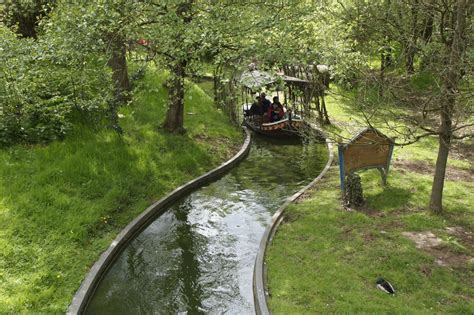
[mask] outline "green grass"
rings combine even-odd
[[[445,191],[446,216],[434,216],[422,210],[429,191],[431,181],[430,177],[404,173],[398,170],[393,171],[389,177],[389,186],[385,189],[381,188],[379,175],[374,171],[363,173],[362,179],[368,204],[377,213],[349,212],[341,207],[337,168],[333,167],[324,179],[304,202],[291,206],[287,211],[285,223],[280,227],[267,254],[268,282],[271,296],[270,307],[274,314],[362,313],[371,314],[389,313],[398,314],[471,314],[474,307],[474,266],[473,262],[457,267],[443,267],[438,265],[432,255],[416,248],[414,243],[400,233],[404,231],[430,231],[446,241],[447,252],[460,252],[474,256],[474,250],[447,234],[446,226],[461,226],[471,232],[474,228],[474,184],[448,182]],[[398,291],[393,297],[375,288],[375,281],[380,276],[390,280]]]
[[[123,138],[118,137],[113,131],[84,125],[78,126],[65,141],[52,143],[46,146],[16,146],[0,151],[0,291],[0,314],[28,313],[63,314],[90,267],[119,231],[150,204],[183,183],[211,169],[230,157],[241,144],[242,136],[238,129],[229,125],[227,118],[213,107],[211,99],[197,85],[190,86],[185,105],[185,126],[189,132],[184,136],[168,135],[159,128],[166,109],[166,92],[162,87],[165,77],[162,73],[151,69],[139,84],[133,103],[121,110],[121,124],[125,131]]]
[[[202,79],[198,81],[200,82],[195,83],[208,95],[212,98],[214,97],[214,94],[213,81],[208,79]]]

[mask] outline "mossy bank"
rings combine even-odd
[[[143,80],[138,83],[133,103],[120,110],[120,123],[125,133],[121,138],[112,130],[101,128],[92,129],[88,126],[78,127],[63,142],[55,142],[45,146],[16,146],[0,151],[0,302],[0,313],[64,313],[74,294],[90,267],[119,231],[150,204],[178,186],[211,169],[230,157],[239,149],[243,140],[242,131],[228,123],[228,119],[213,106],[211,98],[197,86],[189,84],[185,105],[185,119],[186,135],[170,135],[159,129],[167,108],[167,94],[163,86],[165,75],[158,71],[150,69]]]

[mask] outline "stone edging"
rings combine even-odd
[[[164,213],[175,201],[185,196],[194,190],[220,177],[231,168],[244,159],[247,155],[250,149],[250,133],[245,127],[246,139],[239,152],[230,159],[218,167],[191,181],[177,188],[165,197],[154,203],[150,206],[123,229],[117,236],[106,251],[104,251],[92,267],[76,293],[68,309],[67,314],[75,315],[83,313],[98,284],[109,268],[128,243],[133,238],[160,215]]]
[[[334,156],[333,147],[329,140],[321,130],[314,125],[311,125],[312,128],[317,130],[324,136],[328,150],[328,160],[325,167],[319,175],[319,176],[306,186],[296,193],[287,199],[285,203],[276,211],[272,218],[271,224],[266,228],[261,240],[254,267],[253,284],[254,305],[256,314],[261,314],[265,315],[270,314],[270,310],[268,309],[267,300],[268,293],[267,292],[265,256],[267,249],[271,243],[276,231],[283,219],[283,214],[287,207],[296,200],[307,190],[315,185],[325,175],[332,163]]]

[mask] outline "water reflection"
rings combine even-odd
[[[325,146],[313,144],[280,143],[276,145],[262,139],[254,139],[249,157],[220,180],[198,190],[174,205],[170,210],[156,220],[131,242],[103,279],[86,312],[90,314],[158,314],[183,313],[194,314],[207,313],[248,314],[253,313],[252,278],[253,265],[261,236],[273,213],[286,199],[319,174],[325,162]]]
[[[176,218],[179,223],[177,227],[177,247],[181,249],[181,256],[179,262],[179,268],[177,274],[179,277],[179,282],[182,286],[181,295],[183,298],[183,305],[190,314],[200,314],[202,309],[201,302],[203,293],[199,281],[200,272],[199,267],[199,263],[195,251],[199,248],[198,244],[199,240],[196,234],[193,234],[192,227],[188,221],[188,214],[191,209],[191,205],[189,201],[185,201],[179,206],[174,209],[174,213]]]

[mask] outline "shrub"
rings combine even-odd
[[[87,113],[100,113],[104,111],[110,95],[110,87],[109,73],[104,66],[97,66],[105,63],[90,56],[84,57],[80,60],[73,58],[67,58],[67,52],[58,53],[51,38],[46,38],[38,40],[19,38],[9,29],[0,25],[0,147],[16,143],[40,143],[62,138],[71,127],[71,111],[77,111]]]

